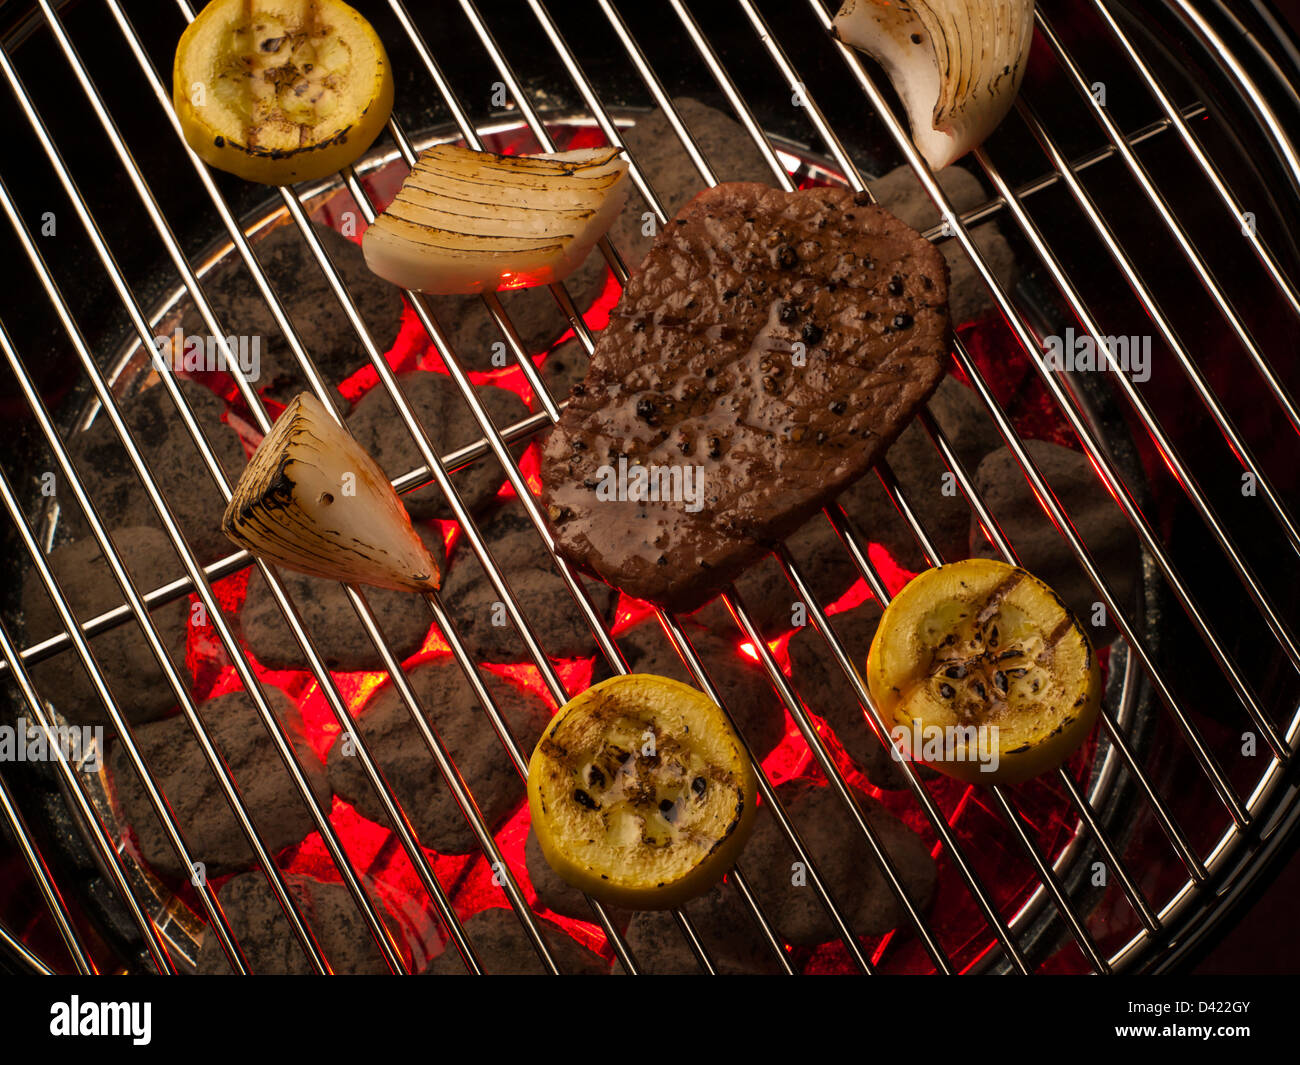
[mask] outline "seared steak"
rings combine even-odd
[[[660,233],[638,272],[632,276],[595,349],[588,372],[543,448],[542,492],[560,549],[572,562],[628,593],[674,610],[694,610],[872,467],[939,383],[948,348],[947,271],[942,255],[910,227],[846,189],[816,189],[787,193],[754,183],[723,184],[698,196]]]

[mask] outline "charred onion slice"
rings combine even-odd
[[[222,520],[223,531],[233,542],[259,556],[310,575],[420,593],[438,588],[440,577],[437,565],[413,528],[406,511],[382,470],[311,393],[302,393],[291,402],[258,447],[235,488]]]
[[[873,640],[867,662],[868,687],[891,730],[905,730],[912,755],[957,779],[986,784],[1018,782],[1059,766],[1087,737],[1099,712],[1101,683],[1096,657],[1081,624],[1048,586],[1022,569],[989,559],[970,559],[926,571],[912,580],[886,607]],[[970,733],[951,729],[988,726],[983,752]]]
[[[905,4],[886,0],[845,0],[832,24],[835,35],[849,45],[867,52],[881,64],[905,107],[916,147],[933,170],[940,170],[980,144],[1004,118],[1017,93],[1026,68],[1033,32],[1034,0],[910,0]]]
[[[562,879],[606,903],[636,909],[667,909],[708,891],[733,864],[752,830],[757,781],[747,756],[721,709],[699,691],[673,680],[650,674],[631,674],[600,683],[568,702],[553,719],[534,751],[529,765],[528,794],[533,828],[545,859]]]
[[[615,148],[585,149],[547,155],[504,156],[443,144],[422,153],[393,201],[365,233],[362,246],[371,271],[406,289],[438,294],[466,294],[547,284],[563,280],[579,266],[621,209],[627,194],[627,165]]]
[[[254,182],[279,185],[325,177],[354,162],[373,142],[387,122],[393,105],[393,78],[385,50],[370,24],[342,0],[212,0],[183,33],[175,54],[172,98],[187,143],[208,164]]]

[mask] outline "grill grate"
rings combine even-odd
[[[1281,490],[1271,479],[1079,175],[1105,161],[1116,161],[1131,175],[1226,323],[1272,402],[1300,430],[1293,399],[1267,356],[1133,148],[1173,131],[1238,227],[1244,208],[1187,123],[1207,113],[1203,106],[1178,107],[1105,0],[1092,0],[1092,9],[1156,100],[1165,119],[1126,135],[1098,102],[1051,18],[1038,13],[1039,35],[1084,102],[1091,102],[1104,145],[1072,160],[1051,133],[1036,103],[1022,100],[1018,113],[1051,171],[1014,188],[986,149],[974,157],[998,198],[959,214],[918,156],[868,68],[851,50],[826,37],[876,121],[913,169],[944,223],[927,234],[935,243],[955,239],[987,285],[1014,336],[1268,749],[1268,762],[1245,799],[1176,694],[1149,636],[1108,582],[992,390],[959,338],[953,353],[1040,501],[1094,585],[1128,650],[1125,690],[1141,675],[1157,693],[1232,823],[1211,848],[1197,847],[1141,763],[1116,707],[1106,706],[1101,720],[1109,748],[1162,830],[1185,874],[1185,883],[1164,898],[1149,897],[1087,793],[1063,767],[1055,777],[1087,836],[1113,872],[1142,929],[1118,949],[1103,950],[1065,878],[1061,860],[1044,856],[1027,826],[1014,791],[990,788],[991,806],[1037,873],[1035,894],[1012,916],[1004,915],[924,780],[901,762],[908,789],[986,923],[1005,967],[1028,973],[1033,967],[1019,935],[1028,916],[1050,903],[1090,969],[1105,972],[1130,964],[1171,926],[1274,799],[1282,772],[1300,737],[1300,716],[1279,725],[1135,497],[1076,392],[1044,360],[1041,337],[975,245],[970,228],[999,215],[1009,216],[1085,329],[1096,338],[1105,334],[1089,303],[1036,224],[1024,202],[1055,186],[1072,200],[1177,360],[1242,470],[1254,474],[1271,517],[1291,547],[1300,550],[1300,537]],[[141,627],[288,920],[288,927],[317,971],[330,970],[320,942],[251,821],[238,784],[216,750],[182,676],[165,651],[148,610],[193,592],[202,603],[382,955],[395,973],[408,970],[398,942],[380,917],[378,901],[325,813],[317,807],[301,767],[213,591],[213,582],[256,564],[300,647],[339,728],[348,737],[452,943],[472,973],[484,970],[452,904],[275,568],[238,551],[204,568],[189,548],[148,463],[123,420],[107,378],[6,184],[0,184],[0,202],[32,268],[32,274],[58,316],[106,417],[117,433],[180,557],[187,577],[144,592],[131,579],[10,334],[0,326],[0,345],[20,390],[126,600],[122,606],[80,623],[67,603],[8,477],[0,473],[0,496],[66,631],[21,651],[0,625],[0,654],[32,717],[47,731],[54,727],[26,666],[70,650],[85,665],[172,844],[188,868],[185,829],[156,785],[110,692],[87,638],[133,619]],[[394,482],[400,492],[437,482],[550,694],[560,704],[572,694],[548,656],[448,476],[489,454],[501,465],[612,670],[627,672],[627,663],[572,566],[555,554],[553,538],[508,444],[529,437],[560,416],[499,297],[482,297],[488,313],[544,409],[499,431],[483,406],[443,327],[417,294],[404,294],[457,383],[484,436],[475,444],[439,457],[313,227],[304,200],[292,187],[278,191],[417,446],[423,464]],[[927,915],[912,900],[852,789],[734,587],[722,597],[817,763],[884,872],[908,922],[936,971],[955,971]],[[1145,397],[1121,372],[1112,376],[1290,665],[1300,670],[1300,654],[1276,591],[1284,585],[1263,579]],[[363,591],[351,586],[346,594],[531,942],[550,971],[560,971],[515,876],[441,739],[424,715]],[[38,0],[41,16],[110,142],[139,202],[213,338],[229,336],[50,0]],[[160,972],[179,968],[166,920],[136,891],[112,826],[100,819],[81,773],[61,757],[57,767],[91,842]],[[0,52],[0,68],[92,244],[100,266],[147,349],[154,332],[9,55]],[[186,155],[312,391],[333,411],[329,383],[321,376],[254,252],[238,218],[204,164]],[[686,39],[784,188],[796,183],[708,35],[682,0],[669,0]],[[0,805],[76,968],[89,973],[95,964],[10,789],[0,779]],[[642,86],[670,122],[706,185],[718,179],[679,116],[661,79],[611,0],[597,1]],[[867,973],[874,967],[770,781],[760,770],[760,791],[835,925],[852,962]],[[776,559],[880,737],[888,731],[803,572],[786,547]],[[522,777],[527,763],[437,593],[426,597],[433,618],[484,709],[504,754]],[[527,0],[546,41],[610,143],[622,144],[617,122],[542,0]],[[472,0],[460,0],[461,12],[543,150],[555,150],[542,115]],[[403,0],[389,0],[394,15],[461,136],[473,148],[483,141]],[[922,423],[967,502],[1006,561],[1018,560],[1010,542],[942,430],[927,412]],[[181,144],[169,92],[119,0],[105,0],[121,37]],[[889,601],[865,539],[837,503],[825,515],[875,597]],[[802,111],[844,179],[856,191],[870,187],[830,122],[809,93]],[[781,82],[793,89],[804,81],[753,0],[737,1]],[[224,500],[232,488],[172,374],[160,378]],[[678,619],[660,611],[659,622],[701,689],[726,709],[724,697]],[[876,474],[932,566],[945,561],[886,462]],[[741,898],[779,966],[795,971],[741,864],[731,876]],[[204,881],[196,894],[231,966],[249,971],[212,886]],[[1297,290],[1260,236],[1245,235],[1291,313],[1300,313]],[[637,962],[607,911],[592,899],[590,907],[623,969],[638,972]],[[1187,3],[1172,5],[1233,68],[1235,55]],[[552,294],[587,352],[593,336],[563,285]],[[704,969],[716,971],[708,949],[684,912],[674,914],[679,929]],[[263,401],[240,375],[233,376],[259,430],[271,425]],[[661,224],[670,218],[645,174],[632,162],[632,179]],[[368,223],[375,215],[367,190],[351,168],[340,176]],[[394,116],[388,133],[408,165],[416,157],[411,139]],[[628,269],[607,239],[599,246],[621,285]],[[9,932],[3,938],[35,968],[47,966]],[[827,29],[831,18],[821,0],[808,0],[810,14]],[[1239,67],[1261,113],[1270,114],[1262,94]],[[195,15],[186,0],[177,0],[186,20]]]

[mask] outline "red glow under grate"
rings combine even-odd
[[[418,967],[439,949],[440,936],[416,874],[392,831],[360,816],[351,806],[336,798],[330,819],[355,863],[374,882],[411,963]],[[1024,436],[1075,447],[1075,441],[1000,318],[992,317],[958,328],[974,360]],[[963,843],[970,841],[1001,912],[1014,912],[1037,883],[1035,874],[980,791],[941,776],[929,783],[930,792]],[[847,779],[871,793],[932,845],[940,866],[940,883],[930,922],[955,963],[969,968],[993,943],[962,881],[946,865],[924,817],[905,793],[884,792],[868,783],[811,708],[808,708]],[[482,856],[444,856],[429,852],[431,862],[461,918],[509,903]],[[1049,779],[1020,786],[1016,801],[1041,852],[1052,855],[1074,834],[1076,821],[1067,799]],[[322,759],[340,730],[316,681],[307,672],[266,670],[253,660],[258,677],[288,693],[300,707],[311,745]],[[209,625],[191,628],[187,657],[200,696],[212,697],[240,687]],[[442,356],[406,305],[397,339],[384,358],[393,371],[447,372]],[[815,761],[793,721],[787,715],[785,740],[764,760],[763,767],[774,786],[797,776],[817,776]],[[931,963],[915,940],[900,931],[871,943],[873,961],[890,971],[930,971]],[[334,882],[340,879],[317,833],[281,855],[284,870]],[[529,815],[523,803],[495,837],[531,904],[537,902],[522,859]],[[386,672],[333,675],[350,713],[356,715],[388,680]],[[813,951],[795,951],[795,961],[812,973],[854,970],[843,944],[828,944]],[[489,383],[518,393],[533,410],[540,409],[520,368],[468,374],[474,384]],[[534,664],[485,667],[555,706]],[[869,555],[892,596],[914,575],[897,565],[881,545],[870,543]],[[586,945],[612,957],[599,927],[541,910]],[[223,610],[234,617],[243,601],[248,575],[245,571],[214,585]],[[556,663],[564,687],[575,695],[590,685],[593,659]],[[609,274],[603,293],[583,318],[594,332],[604,328],[620,291]],[[315,212],[317,220],[342,229],[341,220],[361,217],[345,190]],[[623,596],[619,602],[612,630],[616,637],[653,612],[646,604]],[[397,163],[366,179],[378,202],[388,202],[406,171]],[[340,392],[353,404],[380,381],[375,370],[367,366],[340,383]],[[403,666],[447,656],[451,648],[433,625],[422,647]],[[872,594],[861,579],[827,610],[831,615],[864,603]],[[604,144],[599,132],[584,127],[567,139],[559,136],[560,150]],[[532,492],[539,492],[537,446],[527,448],[519,467]],[[488,146],[504,153],[537,150],[524,135]],[[777,662],[788,674],[787,632],[770,643]],[[461,532],[454,522],[441,523],[450,558]],[[1076,775],[1091,762],[1092,741],[1071,760]],[[246,423],[234,413],[230,419],[250,445],[256,442]],[[737,639],[737,652],[757,659],[753,646]],[[548,351],[574,336],[569,329]],[[539,367],[549,352],[532,356]],[[268,404],[269,414],[278,414],[279,404]],[[507,482],[500,495],[515,494]],[[237,413],[238,400],[226,395]],[[346,233],[359,242],[362,233]]]

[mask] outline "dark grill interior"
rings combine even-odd
[[[18,133],[1,171],[4,241],[21,281],[2,295],[6,451],[0,493],[11,520],[11,592],[0,620],[7,722],[103,721],[111,738],[101,773],[61,761],[0,764],[0,798],[22,887],[0,902],[0,936],[19,967],[74,971],[431,971],[1098,972],[1169,967],[1283,844],[1296,805],[1287,767],[1297,741],[1295,451],[1296,177],[1253,57],[1223,43],[1229,16],[1176,3],[1139,17],[1115,4],[1041,5],[1030,71],[1015,111],[984,147],[937,183],[918,161],[879,70],[830,38],[822,1],[623,10],[613,4],[495,7],[357,4],[382,36],[400,80],[389,134],[338,179],[269,193],[188,158],[171,121],[170,60],[189,7],[139,11],[111,1],[38,6],[5,33],[6,127]],[[665,614],[582,577],[556,556],[539,503],[535,436],[553,421],[656,223],[705,185],[735,179],[865,189],[949,253],[957,340],[947,382],[877,470],[715,601],[688,618]],[[593,681],[631,668],[691,680],[728,710],[759,765],[766,822],[720,890],[671,914],[627,915],[560,885],[530,847],[521,775],[547,713]],[[1093,738],[1059,771],[1017,787],[973,788],[890,758],[860,672],[878,611],[915,571],[974,553],[1020,562],[1049,581],[1093,627],[1107,676],[1103,718]],[[403,297],[368,273],[354,244],[422,148],[447,139],[509,153],[626,142],[637,188],[609,238],[565,286],[468,299]],[[380,460],[447,566],[442,594],[419,598],[303,579],[230,551],[215,524],[246,454],[301,389],[337,407]],[[262,379],[152,367],[153,336],[261,336]],[[1150,336],[1150,376],[1052,370],[1049,337]],[[795,862],[807,886],[786,889]]]

